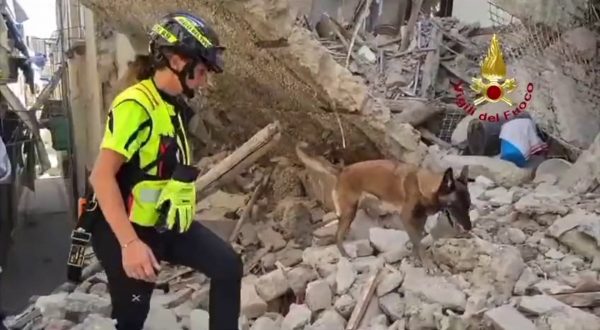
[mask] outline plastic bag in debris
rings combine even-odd
[[[10,182],[11,178],[12,169],[10,160],[6,150],[6,147],[1,137],[0,138],[0,184]]]
[[[535,124],[531,118],[517,118],[509,121],[502,125],[500,136],[500,149],[501,159],[511,162],[520,167],[524,167],[527,163],[531,155],[537,154],[547,150],[547,144],[542,140],[538,134]]]

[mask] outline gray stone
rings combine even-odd
[[[469,177],[474,178],[480,175],[491,179],[494,183],[508,188],[514,186],[522,184],[530,180],[532,175],[531,170],[520,168],[510,162],[495,158],[482,156],[447,155],[442,158],[441,162],[447,166],[452,167],[458,174],[464,166],[469,166]]]
[[[282,270],[277,269],[261,276],[256,282],[255,287],[258,294],[261,298],[268,302],[283,295],[289,288],[287,280]]]
[[[600,134],[598,134],[588,149],[584,151],[570,168],[560,176],[558,184],[562,189],[573,191],[577,193],[586,193],[596,188],[600,179]]]
[[[286,267],[292,267],[298,265],[302,260],[302,255],[303,251],[299,249],[291,248],[286,248],[277,252],[275,255],[276,259],[281,262],[282,265]]]
[[[398,270],[394,272],[389,272],[384,275],[381,280],[376,289],[377,296],[382,296],[396,289],[401,285],[404,278],[404,274]]]
[[[600,242],[600,216],[580,209],[576,209],[571,213],[557,220],[546,230],[549,235],[558,239],[576,252],[592,259],[600,254],[600,248],[597,247]],[[573,236],[581,236],[580,242],[570,240],[566,233],[569,233]],[[592,244],[585,244],[585,241],[591,241]]]
[[[529,215],[544,214],[550,213],[563,215],[569,212],[569,208],[565,204],[568,197],[564,192],[560,192],[556,191],[550,191],[540,192],[536,191],[528,194],[521,198],[515,203],[514,208],[518,211]]]
[[[65,316],[66,308],[67,303],[66,302],[67,293],[61,292],[63,293],[59,293],[46,296],[42,296],[37,299],[35,305],[40,311],[42,315],[46,318],[50,319],[52,318],[56,319],[60,319]]]
[[[399,293],[393,292],[378,298],[379,300],[379,305],[383,312],[393,321],[399,320],[404,317],[405,306]]]
[[[150,309],[148,316],[145,322],[144,329],[151,330],[158,330],[169,329],[180,330],[181,326],[178,324],[176,315],[173,311],[160,306],[154,305]],[[192,326],[191,330],[206,330],[209,328],[198,328]]]
[[[44,330],[68,330],[73,328],[77,325],[76,324],[68,320],[60,319],[50,319],[46,325],[45,324]],[[110,329],[114,329],[114,325],[112,324],[106,324],[105,328]],[[99,326],[101,324],[95,323]]]
[[[352,263],[355,270],[359,273],[371,273],[377,269],[381,269],[384,265],[384,258],[377,256],[369,256],[365,257],[361,257],[354,259]]]
[[[190,314],[190,330],[209,330],[209,315],[207,311],[200,309],[194,309]],[[166,329],[168,328],[163,328]]]
[[[328,263],[331,264],[336,263],[340,258],[340,253],[336,245],[329,245],[331,246],[319,247],[321,246],[315,247],[316,246],[306,248],[303,253],[302,258],[304,263],[311,266],[315,267],[319,265]]]
[[[333,310],[325,310],[319,317],[312,325],[305,328],[307,330],[345,330],[346,320],[335,311]]]
[[[332,304],[333,294],[329,285],[327,281],[323,280],[319,280],[310,283],[307,285],[305,302],[308,307],[314,312],[329,308]]]
[[[344,243],[345,250],[346,250],[350,257],[363,257],[372,255],[374,251],[369,240],[367,239],[363,239]]]
[[[356,304],[356,301],[351,295],[347,294],[343,294],[336,300],[334,306],[337,311],[343,316],[347,319],[351,314]]]
[[[337,294],[342,294],[346,292],[352,285],[356,279],[357,272],[352,263],[351,263],[345,258],[340,258],[337,264],[336,283],[336,290]]]
[[[448,308],[454,308],[464,310],[466,303],[466,296],[464,292],[453,284],[449,282],[443,277],[428,276],[423,268],[416,268],[409,266],[403,267],[405,276],[402,288],[405,291],[411,292],[425,301],[432,303],[436,303]]]
[[[78,292],[73,292],[66,297],[66,304],[65,308],[67,312],[67,318],[77,323],[82,322],[88,314],[99,314],[105,316],[110,316],[112,308],[110,300],[105,298],[99,297],[95,295]]]
[[[521,297],[519,304],[519,308],[526,312],[531,313],[536,315],[540,315],[564,308],[565,304],[550,296],[546,295],[537,295],[535,296],[525,296]]]
[[[510,227],[512,228],[507,228],[507,233],[510,241],[514,244],[521,244],[525,242],[527,238],[526,234],[521,230],[517,228],[514,228]]]
[[[288,312],[283,321],[281,325],[282,330],[301,330],[310,323],[312,314],[309,308],[305,305],[291,304]]]
[[[546,160],[539,165],[536,170],[534,182],[541,182],[546,181],[548,177],[553,177],[555,181],[565,172],[573,165],[565,160],[558,158],[555,158]],[[555,182],[550,182],[553,184]]]
[[[270,227],[265,228],[257,231],[258,237],[264,247],[271,247],[275,251],[283,249],[287,244],[282,235],[274,230]]]
[[[241,299],[241,313],[249,318],[256,318],[264,314],[267,310],[267,303],[260,297],[256,291],[255,284],[259,279],[254,275],[249,275],[243,278],[242,283],[240,295]]]
[[[534,285],[535,288],[541,292],[549,294],[557,294],[562,293],[569,292],[573,289],[571,286],[564,284],[561,283],[556,280],[541,280]]]
[[[90,287],[89,292],[90,294],[94,294],[100,296],[100,297],[104,297],[108,295],[108,287],[106,283],[99,282],[101,283],[96,283]]]
[[[522,272],[519,278],[515,284],[513,291],[514,294],[519,295],[525,295],[527,289],[533,285],[540,281],[536,274],[532,271],[530,267],[525,267]]]
[[[275,321],[267,317],[263,316],[255,320],[254,324],[252,325],[251,330],[280,330],[280,326],[277,325]]]
[[[83,322],[70,329],[72,330],[116,330],[116,320],[111,319],[98,314],[92,313],[85,318]],[[176,330],[179,328],[175,327],[174,330]]]
[[[484,193],[484,196],[488,198],[490,203],[494,206],[501,206],[505,205],[512,204],[514,196],[514,191],[510,191],[503,187],[499,187],[489,190]]]
[[[407,315],[409,315],[408,324],[406,329],[437,329],[437,326],[434,315],[442,312],[442,307],[438,304],[422,304],[416,303],[416,305],[411,305],[408,301],[406,304],[407,310]],[[411,307],[409,312],[409,307]]]
[[[408,234],[403,231],[392,229],[386,229],[378,227],[374,227],[369,229],[369,238],[371,242],[376,249],[381,252],[387,252],[396,250],[400,248],[404,247],[409,240]]]
[[[497,329],[502,330],[537,330],[536,326],[529,320],[510,305],[505,305],[485,312],[484,316],[494,324]]]
[[[392,264],[397,262],[401,260],[406,257],[410,256],[412,253],[405,245],[394,250],[385,252],[381,254],[381,256],[385,261],[387,263]]]
[[[295,267],[289,271],[285,274],[287,278],[288,284],[292,291],[296,293],[304,292],[307,284],[308,283],[318,278],[318,274],[314,269],[307,265],[300,265]]]
[[[188,301],[194,292],[194,290],[190,288],[187,288],[173,292],[171,292],[166,294],[159,290],[155,290],[151,300],[151,305],[159,305],[169,309],[174,308],[182,304],[186,301]]]

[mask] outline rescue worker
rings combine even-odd
[[[103,215],[92,227],[92,246],[107,275],[112,306],[112,317],[118,321],[117,329],[137,330],[142,329],[149,311],[150,301],[162,260],[172,264],[185,265],[203,273],[211,279],[209,299],[210,330],[238,330],[242,268],[241,259],[230,245],[194,219],[196,200],[194,181],[198,173],[191,162],[185,124],[182,118],[183,105],[179,96],[193,97],[195,89],[204,86],[209,72],[219,73],[223,71],[222,53],[225,48],[220,46],[218,36],[204,20],[188,13],[173,13],[165,16],[151,29],[148,58],[137,56],[138,61],[146,60],[149,65],[131,65],[141,68],[139,81],[116,96],[112,103],[99,153],[90,177],[90,182]]]

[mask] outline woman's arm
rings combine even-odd
[[[129,221],[116,178],[116,174],[125,160],[124,156],[112,150],[102,148],[99,153],[90,176],[90,182],[94,190],[103,213],[106,219],[122,247],[138,239],[138,237],[130,221]]]

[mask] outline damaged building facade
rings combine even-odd
[[[245,259],[240,330],[427,329],[564,329],[599,330],[600,322],[600,221],[597,189],[600,177],[600,91],[597,79],[600,14],[598,1],[483,1],[471,7],[470,1],[329,1],[255,0],[240,2],[204,1],[83,0],[67,2],[70,24],[85,26],[84,38],[69,51],[69,79],[75,127],[80,179],[94,162],[110,100],[126,81],[122,76],[134,54],[147,52],[144,31],[165,12],[183,9],[199,13],[214,25],[227,47],[225,73],[216,77],[210,89],[191,102],[199,110],[190,124],[197,162],[203,174],[198,184],[203,190],[196,217],[233,244]],[[386,157],[438,170],[470,166],[473,237],[461,238],[443,215],[428,218],[429,253],[439,267],[437,274],[428,274],[412,260],[408,235],[396,225],[398,215],[373,197],[363,199],[345,246],[352,258],[342,258],[333,242],[336,226],[331,200],[332,178],[301,167],[292,149],[297,141],[307,141],[314,152],[337,164]],[[6,319],[11,328],[113,329],[106,277],[92,255],[82,285],[65,284],[49,295],[40,297],[21,314]],[[155,291],[146,329],[207,329],[208,279],[184,267],[166,267],[158,282],[169,284],[170,292]],[[509,97],[517,103],[481,102],[472,113],[457,101],[459,94],[472,103],[476,98],[471,90],[472,78],[482,76],[486,54],[493,53],[495,33],[506,69],[505,78],[517,81]],[[536,144],[544,144],[543,154],[530,145],[524,165],[502,156],[502,128],[511,121],[495,119],[504,116],[529,122]],[[266,155],[217,184],[213,181],[222,164],[237,157],[238,148],[248,140],[274,140]],[[481,12],[481,20],[463,13],[468,10]],[[521,111],[505,113],[519,108],[522,97],[528,101]]]

